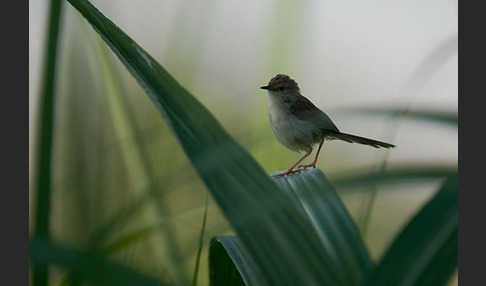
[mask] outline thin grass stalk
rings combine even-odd
[[[361,210],[365,209],[361,213],[359,218],[360,224],[360,228],[363,239],[366,239],[367,232],[370,220],[371,215],[375,202],[378,191],[376,184],[373,184],[370,189],[371,193],[369,199],[363,198]],[[407,103],[404,109],[396,112],[390,115],[390,120],[391,124],[387,126],[388,136],[386,137],[388,142],[394,142],[398,132],[399,122],[400,124],[400,118],[408,113],[410,109],[414,96],[412,96]],[[379,173],[383,174],[386,168],[387,163],[390,151],[387,148],[384,158],[380,164],[379,169]]]
[[[206,226],[208,207],[208,191],[206,191],[204,206],[204,210],[203,219],[200,235],[199,240],[199,245],[196,257],[196,261],[195,266],[192,282],[192,286],[196,286],[198,277],[199,269],[201,254],[204,243],[204,237]]]
[[[378,188],[375,183],[371,188],[371,193],[368,201],[365,204],[365,200],[362,201],[362,207],[364,206],[365,210],[360,214],[359,222],[361,235],[364,239],[366,238],[372,212],[378,192]],[[382,162],[379,168],[379,173],[384,174],[387,165],[389,154],[388,149],[385,154],[385,157]]]
[[[363,239],[366,239],[367,231],[369,224],[371,215],[375,202],[378,191],[376,184],[373,184],[370,189],[371,193],[369,199],[363,198],[361,210],[365,209],[361,213],[359,218],[360,224],[360,228]],[[390,116],[390,120],[391,124],[387,126],[388,136],[386,137],[388,142],[394,142],[397,135],[400,122],[400,118],[408,113],[410,109],[414,96],[412,96],[407,103],[404,109],[397,111]],[[383,174],[386,168],[387,163],[390,151],[387,148],[384,158],[380,164],[379,169],[379,173]]]
[[[62,8],[62,4],[61,0],[52,0],[50,4],[49,19],[47,38],[47,43],[45,53],[45,60],[43,77],[43,86],[41,91],[39,111],[40,123],[38,130],[37,157],[38,155],[36,179],[36,201],[35,220],[34,237],[38,239],[48,241],[50,238],[50,220],[52,177],[51,170],[53,146],[55,99],[55,84],[59,36],[59,25],[61,17]],[[32,271],[33,275],[33,286],[39,286],[48,285],[48,265],[38,265],[34,264]]]

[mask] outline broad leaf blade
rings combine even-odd
[[[68,0],[88,20],[143,87],[173,131],[188,157],[237,233],[243,245],[256,265],[264,275],[262,285],[348,285],[331,257],[322,251],[322,244],[310,220],[299,210],[299,206],[293,198],[280,190],[253,158],[238,144],[234,141],[209,112],[191,95],[170,76],[154,59],[87,1],[77,0]]]
[[[374,272],[370,276],[366,285],[443,285],[449,279],[457,265],[457,237],[458,221],[457,198],[458,186],[457,177],[450,177],[439,191],[418,213],[401,232],[387,251]]]
[[[334,189],[329,183],[321,171],[317,169],[308,169],[297,175],[274,178],[281,189],[295,198],[300,212],[311,220],[316,231],[321,239],[323,250],[333,265],[322,265],[322,271],[331,271],[348,285],[358,285],[373,266],[356,226]],[[231,282],[237,285],[242,281],[247,285],[260,285],[259,277],[260,273],[253,266],[248,254],[240,244],[239,239],[233,236],[226,236],[213,239],[210,250],[211,286],[224,285]]]
[[[357,285],[365,275],[373,266],[366,248],[362,240],[359,232],[354,222],[336,192],[334,188],[319,169],[309,169],[302,172],[297,176],[291,176],[279,177],[275,179],[277,183],[282,189],[295,197],[300,203],[303,210],[312,222],[323,244],[324,250],[329,256],[333,257],[333,262],[350,285]]]

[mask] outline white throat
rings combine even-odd
[[[298,98],[294,95],[289,94],[286,92],[272,91],[268,91],[268,93],[270,101],[270,106],[274,105],[276,107],[283,108],[281,107],[286,107],[288,108],[290,104],[291,104]]]

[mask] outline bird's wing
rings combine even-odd
[[[328,130],[332,131],[339,132],[338,128],[336,126],[328,116],[318,108],[309,100],[303,96],[300,96],[298,100],[293,103],[290,107],[292,113],[296,116],[298,120],[309,122],[311,122],[318,128],[322,130]]]

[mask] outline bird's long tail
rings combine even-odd
[[[395,147],[395,145],[371,139],[358,136],[339,132],[333,133],[333,137],[351,143],[358,143],[372,146],[376,148],[381,148],[379,147],[387,148],[391,148]]]

